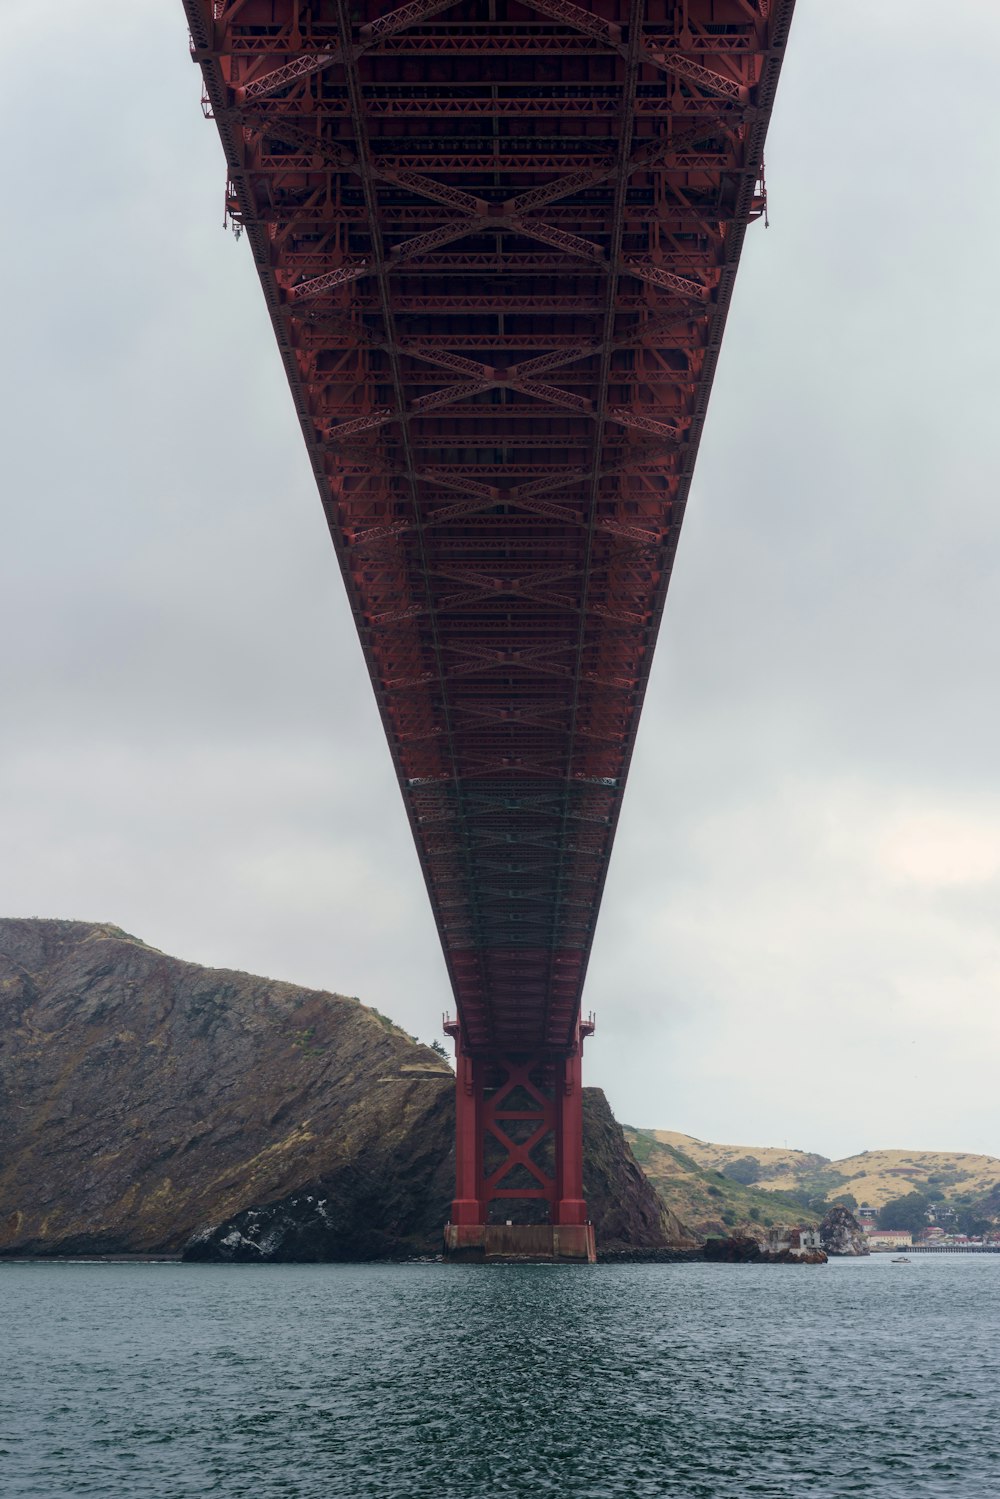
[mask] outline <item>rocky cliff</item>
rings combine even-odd
[[[355,999],[227,970],[211,970],[167,956],[112,926],[58,921],[0,920],[0,1254],[178,1251],[196,1231],[224,1224],[204,1245],[240,1231],[248,1243],[269,1241],[271,1257],[352,1257],[437,1249],[452,1190],[453,1076],[441,1058]],[[587,1192],[600,1244],[640,1248],[685,1241],[683,1230],[642,1175],[600,1092],[586,1090]]]
[[[829,1255],[841,1257],[856,1257],[867,1256],[870,1252],[867,1240],[861,1225],[846,1207],[835,1203],[824,1216],[820,1225],[820,1236],[823,1248]]]

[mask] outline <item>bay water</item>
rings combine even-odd
[[[863,1494],[888,1499],[1000,1495],[1000,1256],[924,1256],[900,1267],[881,1256],[814,1267],[671,1264],[582,1267],[403,1265],[233,1266],[0,1261],[0,1494],[5,1499],[203,1499],[484,1499],[560,1495],[583,1499],[837,1499]]]

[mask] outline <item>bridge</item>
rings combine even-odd
[[[581,1057],[593,1022],[582,1015],[582,990],[637,727],[746,228],[765,213],[764,142],[795,0],[410,0],[184,0],[206,114],[216,122],[228,164],[227,214],[250,243],[385,728],[455,994],[457,1188],[445,1240],[453,1253],[524,1252],[587,1260],[595,1252],[583,1192]]]

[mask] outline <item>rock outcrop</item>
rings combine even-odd
[[[731,1263],[753,1263],[760,1262],[764,1254],[760,1241],[752,1236],[740,1233],[723,1237],[713,1236],[707,1239],[704,1246],[704,1258],[710,1262]]]
[[[807,1264],[813,1265],[826,1263],[829,1256],[821,1249],[803,1249],[795,1242],[773,1247],[748,1234],[738,1233],[723,1238],[713,1237],[708,1239],[704,1246],[704,1257],[708,1262],[735,1263]]]
[[[870,1253],[867,1240],[859,1222],[845,1206],[836,1203],[822,1219],[820,1226],[820,1236],[823,1247],[827,1254],[833,1256],[864,1256]]]
[[[436,1250],[453,1188],[453,1077],[445,1061],[358,1000],[228,970],[211,970],[167,956],[112,926],[63,921],[0,920],[0,1254],[176,1252],[204,1225],[225,1225],[204,1240],[219,1243],[235,1232],[272,1258],[351,1258]],[[642,1249],[686,1239],[642,1174],[601,1094],[587,1089],[588,1189],[599,1242]]]

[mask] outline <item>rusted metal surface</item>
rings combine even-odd
[[[794,0],[460,0],[418,0],[397,9],[367,0],[185,0],[193,46],[228,161],[227,213],[249,237],[383,718],[454,988],[463,1055],[566,1057],[576,1052],[582,988],[646,683],[745,230],[763,211],[763,144]]]

